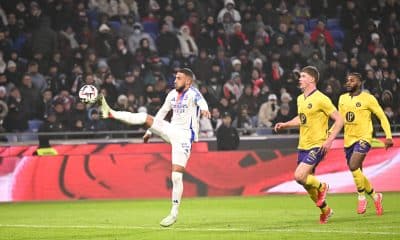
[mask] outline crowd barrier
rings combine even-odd
[[[18,146],[0,147],[0,201],[18,201],[96,199],[145,198],[165,198],[170,197],[172,185],[170,179],[171,173],[170,146],[162,143],[138,144],[108,144],[54,145],[58,152],[58,156],[32,156],[37,146]],[[268,147],[251,150],[227,151],[225,152],[210,150],[207,141],[193,144],[192,154],[184,178],[184,197],[209,196],[257,195],[280,193],[300,193],[305,191],[293,179],[293,172],[296,166],[297,151],[294,147],[282,148]],[[380,191],[400,191],[400,138],[395,138],[395,147],[388,150],[381,147],[373,148],[367,156],[363,170],[371,180],[375,188]],[[330,192],[336,193],[355,192],[352,176],[347,168],[342,147],[344,141],[336,140],[333,147],[319,166],[316,173],[319,178],[330,183]]]

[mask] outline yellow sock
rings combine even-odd
[[[366,189],[365,184],[365,177],[360,168],[356,169],[357,170],[352,171],[353,178],[358,191],[359,197],[365,197],[365,193]]]
[[[318,190],[319,190],[322,185],[320,181],[314,176],[312,175],[308,175],[306,181],[306,185],[308,185],[313,187]]]
[[[304,187],[308,193],[313,202],[315,203],[317,202],[318,194],[318,190],[314,187],[309,185],[305,185]]]
[[[365,188],[365,190],[374,200],[376,197],[376,193],[373,188],[370,182],[364,174],[363,176],[363,180]]]

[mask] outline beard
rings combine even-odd
[[[175,88],[178,93],[179,91],[179,93],[183,92],[183,91],[185,87],[186,86],[182,86],[180,87],[176,86]]]
[[[359,90],[359,86],[354,86],[352,87],[346,87],[347,92],[351,93],[349,94],[354,94],[355,93]]]

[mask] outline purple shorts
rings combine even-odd
[[[346,156],[347,164],[349,164],[349,162],[353,153],[356,152],[364,154],[368,153],[371,147],[371,145],[367,142],[363,140],[360,140],[356,142],[349,147],[345,148],[345,152]]]
[[[320,161],[322,161],[325,155],[320,150],[320,148],[316,147],[318,148],[314,148],[307,150],[301,150],[301,148],[298,152],[298,160],[297,162],[298,164],[303,163],[316,166],[318,165]]]

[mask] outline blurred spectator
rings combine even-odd
[[[54,52],[58,49],[58,44],[57,35],[55,31],[51,29],[50,24],[50,19],[46,17],[41,18],[39,25],[40,24],[38,28],[33,30],[32,35],[32,53],[40,53],[43,57],[44,55],[45,60],[48,61],[47,57],[52,56]]]
[[[193,58],[197,56],[198,54],[198,50],[197,45],[193,38],[190,34],[190,30],[188,26],[186,25],[182,25],[178,36],[179,44],[180,42],[180,47],[182,52],[182,56],[185,58]]]
[[[47,118],[50,111],[52,111],[53,103],[53,94],[51,90],[50,89],[46,89],[42,94],[42,100],[40,105],[39,106],[39,119],[45,119]]]
[[[216,136],[217,140],[217,149],[222,151],[227,150],[235,150],[238,148],[240,140],[236,128],[232,127],[231,123],[232,121],[231,117],[229,113],[225,112],[223,115],[222,120],[222,124],[217,130]]]
[[[218,108],[217,107],[213,107],[211,110],[211,119],[210,119],[212,127],[214,131],[215,132],[222,124],[222,120],[220,112]]]
[[[98,111],[95,109],[91,109],[91,111],[89,111],[89,117],[88,119],[85,123],[85,129],[87,129],[89,131],[102,131],[106,129],[105,126],[104,122],[101,120]]]
[[[212,65],[212,61],[210,57],[209,57],[206,49],[200,49],[200,53],[198,58],[194,61],[192,65],[193,71],[196,77],[196,80],[204,84],[208,82],[211,76],[211,74],[210,70]]]
[[[47,90],[47,83],[44,77],[39,71],[39,66],[37,62],[33,61],[34,62],[30,62],[28,66],[28,73],[31,78],[32,82],[32,83],[37,90],[38,88],[38,91],[43,92],[46,88]]]
[[[202,137],[213,137],[214,135],[214,130],[212,126],[211,121],[210,119],[203,116],[200,118],[199,125],[199,136]]]
[[[244,92],[240,97],[238,101],[239,108],[242,108],[243,106],[247,106],[246,108],[249,115],[251,116],[255,116],[257,112],[258,107],[257,104],[257,100],[252,91],[252,86],[250,85],[246,85],[244,89]]]
[[[117,38],[114,51],[111,56],[108,62],[110,66],[110,69],[114,76],[118,79],[123,79],[126,72],[129,71],[132,65],[133,57],[131,53],[128,50],[125,40],[122,38]],[[141,51],[141,56],[147,56],[148,57],[152,55],[152,51],[148,49],[148,40],[147,43],[147,50],[145,46],[142,50],[138,50]],[[145,39],[141,40],[145,42]]]
[[[149,46],[150,50],[155,51],[156,51],[156,47],[154,41],[151,36],[147,33],[143,31],[143,25],[137,22],[138,23],[134,23],[133,28],[134,29],[133,34],[129,36],[128,41],[128,48],[131,53],[131,54],[135,54],[137,49],[140,47],[140,41],[143,39],[147,39],[149,43]]]
[[[253,132],[253,128],[255,127],[253,123],[254,122],[252,117],[248,114],[248,107],[245,105],[241,105],[240,107],[240,111],[238,115],[233,122],[232,125],[235,128],[237,128],[241,130],[241,134],[246,135],[251,135]]]
[[[311,15],[310,11],[310,7],[306,2],[305,0],[296,0],[295,6],[294,4],[292,11],[294,17],[298,19],[309,19]]]
[[[173,54],[180,45],[177,37],[176,34],[174,34],[170,28],[169,24],[165,23],[163,23],[161,27],[160,34],[157,39],[156,42],[159,55],[159,56],[164,57],[168,57],[168,58],[172,57]]]
[[[239,73],[235,72],[233,72],[230,79],[224,84],[223,89],[224,97],[228,99],[235,98],[237,101],[240,98],[243,92],[243,86],[241,83],[241,79]]]
[[[311,42],[316,43],[322,39],[325,40],[328,45],[332,48],[334,47],[334,40],[329,30],[327,29],[326,28],[326,23],[324,20],[320,19],[319,19],[315,28],[311,34]]]
[[[23,105],[25,101],[22,97],[20,92],[18,88],[14,88],[10,90],[10,95],[8,99],[7,104],[9,111],[6,117],[5,116],[3,127],[9,132],[23,131],[27,129],[28,127],[28,118],[27,116],[28,112],[24,109],[24,105]]]
[[[274,94],[270,94],[268,98],[268,101],[262,104],[259,110],[258,115],[258,127],[266,127],[271,128],[274,122],[280,108],[277,101],[277,96]]]
[[[217,17],[217,21],[220,23],[223,22],[223,19],[226,14],[229,14],[232,18],[234,22],[239,22],[241,19],[240,13],[235,8],[235,4],[234,0],[225,0],[224,3],[224,8],[220,10]]]

